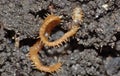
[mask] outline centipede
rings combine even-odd
[[[55,64],[48,66],[43,65],[39,58],[38,52],[45,46],[54,47],[60,47],[62,44],[67,42],[69,38],[76,34],[76,33],[79,29],[80,28],[79,25],[75,24],[75,25],[71,27],[72,28],[61,37],[58,39],[53,41],[49,41],[48,37],[50,36],[53,29],[57,26],[58,26],[61,21],[62,16],[57,16],[53,14],[51,14],[47,16],[44,21],[39,30],[39,38],[35,44],[34,43],[32,47],[31,45],[28,55],[29,57],[32,62],[32,65],[38,69],[38,70],[50,73],[55,72],[59,69],[61,68],[62,64],[63,63],[59,62]],[[80,17],[82,17],[81,14]],[[78,16],[78,11],[77,14]],[[75,15],[76,17],[76,14]]]

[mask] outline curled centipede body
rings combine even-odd
[[[53,47],[62,45],[63,41],[65,44],[68,40],[68,38],[72,37],[75,33],[76,35],[76,33],[80,27],[78,26],[77,22],[80,21],[82,22],[82,19],[83,15],[80,8],[76,8],[73,12],[73,16],[72,17],[74,22],[75,22],[71,29],[67,32],[61,37],[58,39],[52,42],[48,40],[49,35],[50,37],[51,32],[54,28],[55,27],[61,22],[61,16],[57,16],[52,14],[53,15],[48,15],[46,19],[44,21],[41,27],[40,26],[39,34],[39,38],[40,38],[31,48],[30,46],[30,50],[28,54],[30,59],[33,63],[33,64],[36,68],[37,69],[41,71],[48,72],[50,73],[53,72],[57,71],[61,66],[63,64],[59,62],[53,65],[49,66],[44,66],[39,59],[39,55],[38,54],[39,50],[41,50],[44,46],[44,45],[46,46]]]
[[[53,28],[59,24],[61,20],[61,17],[60,16],[50,15],[45,19],[45,20],[39,31],[39,35],[42,42],[45,46],[54,47],[54,46],[58,46],[59,47],[63,42],[67,42],[69,40],[67,39],[71,37],[78,31],[79,27],[78,25],[74,25],[71,29],[60,38],[52,42],[48,40],[48,39],[45,34],[47,33],[48,35],[49,36]]]
[[[35,68],[41,71],[47,72],[51,73],[56,71],[61,67],[62,63],[59,62],[53,65],[49,66],[44,66],[39,59],[39,55],[38,54],[39,50],[41,50],[43,46],[44,45],[42,45],[40,40],[39,40],[30,48],[30,52],[28,53],[29,57],[33,64],[31,65],[35,66]]]

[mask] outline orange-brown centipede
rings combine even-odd
[[[50,73],[53,72],[57,71],[61,66],[63,64],[59,62],[51,66],[44,66],[39,59],[38,53],[40,49],[41,50],[45,44],[45,46],[48,46],[53,47],[57,46],[59,47],[64,41],[65,43],[69,40],[67,39],[71,37],[78,31],[79,27],[77,23],[73,26],[72,27],[71,29],[60,38],[52,42],[48,40],[49,35],[50,36],[52,29],[54,29],[54,27],[56,27],[61,21],[61,16],[57,16],[52,14],[53,15],[48,15],[46,19],[45,18],[44,22],[40,28],[39,33],[39,38],[40,38],[31,48],[30,46],[30,50],[28,54],[30,59],[31,61],[32,59],[33,64],[36,68],[37,69],[41,71],[48,72]],[[81,9],[77,9],[77,10],[75,13],[73,10],[74,15],[73,13],[73,17],[72,17],[74,22],[76,22],[76,19],[78,22],[78,20],[82,21],[83,14],[79,12],[81,12]],[[80,17],[77,17],[78,16]]]

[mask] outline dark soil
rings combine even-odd
[[[120,0],[0,0],[0,76],[120,76]],[[74,37],[70,39],[71,40],[59,48],[54,48],[44,47],[40,53],[40,58],[42,61],[44,65],[50,65],[56,63],[59,59],[59,61],[63,62],[61,69],[56,72],[51,74],[49,73],[42,72],[36,69],[31,65],[31,61],[29,59],[26,55],[29,51],[29,49],[36,41],[38,36],[39,30],[39,28],[47,14],[51,12],[50,11],[49,5],[50,6],[53,5],[55,10],[53,12],[57,15],[63,15],[63,19],[64,21],[60,26],[55,28],[50,38],[52,40],[54,40],[62,36],[66,32],[67,32],[69,27],[68,24],[72,22],[71,15],[72,11],[75,7],[79,6],[83,9],[84,13],[84,18],[83,22],[80,26],[80,29]]]

